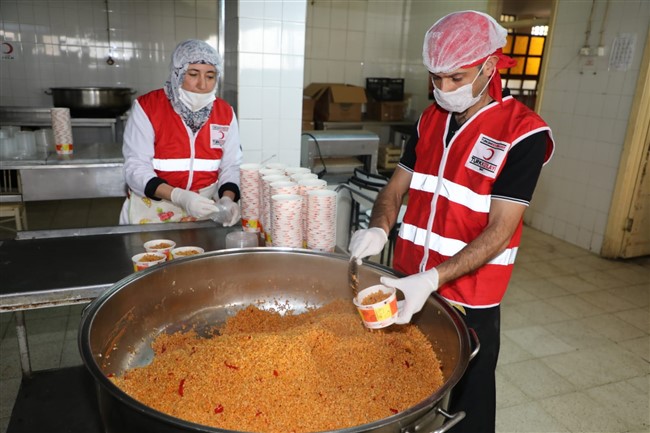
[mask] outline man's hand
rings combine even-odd
[[[349,244],[349,249],[351,257],[356,257],[358,265],[361,265],[363,258],[379,254],[383,249],[388,239],[385,231],[377,226],[372,228],[359,230],[354,233]]]
[[[174,188],[171,193],[171,199],[172,203],[182,208],[191,216],[197,218],[203,218],[212,213],[217,212],[217,208],[214,201],[200,195],[191,191],[178,188]]]
[[[421,310],[426,302],[429,296],[438,289],[438,271],[434,268],[431,270],[397,279],[398,278],[381,277],[380,282],[386,286],[396,288],[403,292],[405,301],[398,303],[398,317],[395,324],[404,324],[409,323],[413,315]]]

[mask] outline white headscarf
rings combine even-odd
[[[204,41],[191,39],[179,43],[173,52],[170,64],[170,73],[168,79],[165,83],[164,90],[176,113],[178,113],[191,130],[195,133],[200,129],[210,116],[213,104],[211,104],[193,113],[180,99],[179,89],[182,85],[184,80],[185,74],[190,64],[208,64],[214,66],[220,75],[223,70],[223,62],[221,57],[215,49]],[[216,85],[213,91],[216,92]]]

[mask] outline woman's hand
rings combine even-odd
[[[174,188],[171,193],[171,202],[184,209],[189,215],[198,219],[206,217],[209,215],[218,211],[218,209],[214,201],[191,191],[178,188]]]

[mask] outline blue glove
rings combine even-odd
[[[429,296],[438,289],[439,278],[437,270],[433,267],[431,270],[401,278],[380,277],[380,282],[386,286],[396,288],[403,292],[404,296],[404,301],[398,302],[398,317],[395,324],[405,324],[410,322],[413,315],[421,310],[425,304]]]

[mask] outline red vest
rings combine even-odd
[[[233,112],[231,106],[223,100],[218,98],[214,101],[212,111],[209,118],[196,135],[193,156],[191,138],[181,118],[174,110],[163,90],[159,89],[138,97],[138,101],[151,122],[155,133],[153,165],[158,177],[162,178],[172,186],[186,188],[191,175],[191,191],[197,191],[217,182],[219,165],[223,154],[223,148],[233,116]]]
[[[475,115],[456,132],[449,145],[440,195],[438,199],[429,241],[429,255],[425,269],[430,269],[447,260],[479,235],[488,224],[492,186],[505,164],[509,150],[523,139],[539,131],[548,131],[546,162],[551,156],[554,145],[548,125],[535,113],[511,97],[506,97],[501,104],[490,104]],[[444,150],[444,144],[451,115],[434,104],[424,111],[419,122],[419,138],[416,148],[416,161],[409,191],[409,202],[395,247],[394,268],[406,274],[417,274],[423,256],[427,225]],[[477,270],[441,286],[438,291],[441,296],[453,302],[470,307],[491,307],[500,303],[507,287],[520,241],[522,226],[522,220],[504,252]]]

